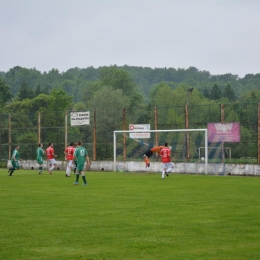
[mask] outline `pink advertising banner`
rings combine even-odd
[[[231,123],[209,123],[207,124],[208,134],[208,141],[209,143],[220,142],[240,142],[240,123],[238,122],[235,122]]]

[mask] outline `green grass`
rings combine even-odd
[[[161,174],[94,172],[87,172],[88,186],[83,187],[81,178],[79,186],[71,185],[74,181],[74,175],[70,178],[65,178],[65,172],[55,171],[53,175],[46,174],[38,175],[37,171],[27,170],[16,171],[12,177],[7,176],[7,170],[0,169],[0,260],[25,259],[71,259],[97,259],[101,260],[116,259],[132,260],[141,259],[200,259],[222,259],[260,259],[260,178],[252,177],[214,176],[171,174],[169,178],[161,180]]]

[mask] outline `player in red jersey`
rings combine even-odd
[[[66,175],[64,176],[69,177],[70,177],[70,173],[72,169],[74,169],[75,166],[74,163],[73,157],[75,149],[74,147],[74,143],[72,141],[68,147],[67,146],[64,152],[66,160],[67,160],[67,162]]]
[[[49,143],[49,147],[47,148],[45,152],[48,160],[49,165],[48,170],[49,168],[49,173],[52,174],[52,170],[56,167],[57,164],[56,163],[55,157],[56,157],[58,156],[54,153],[53,144],[54,143]]]
[[[174,159],[171,156],[171,147],[168,147],[168,143],[165,143],[165,147],[162,148],[160,152],[161,159],[163,167],[162,174],[162,179],[164,179],[164,174],[166,174],[168,178],[169,177],[168,173],[170,172],[173,167],[172,159]]]

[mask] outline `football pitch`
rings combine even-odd
[[[126,260],[147,259],[183,259],[215,260],[232,259],[260,259],[260,177],[213,176],[180,174],[171,174],[162,181],[160,173],[86,172],[88,186],[81,186],[82,182],[81,178],[78,186],[72,185],[76,177],[72,174],[70,178],[65,178],[65,171],[54,171],[52,176],[45,171],[41,176],[36,170],[23,170],[15,171],[12,177],[9,177],[6,169],[0,169],[0,231],[0,260],[25,259],[69,259],[96,260],[122,259]]]

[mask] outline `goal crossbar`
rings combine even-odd
[[[208,134],[207,129],[171,129],[169,130],[116,130],[113,132],[114,150],[114,173],[116,170],[116,134],[119,133],[152,133],[169,132],[204,132],[205,136],[205,174],[209,173],[208,172],[207,165],[208,167]]]

